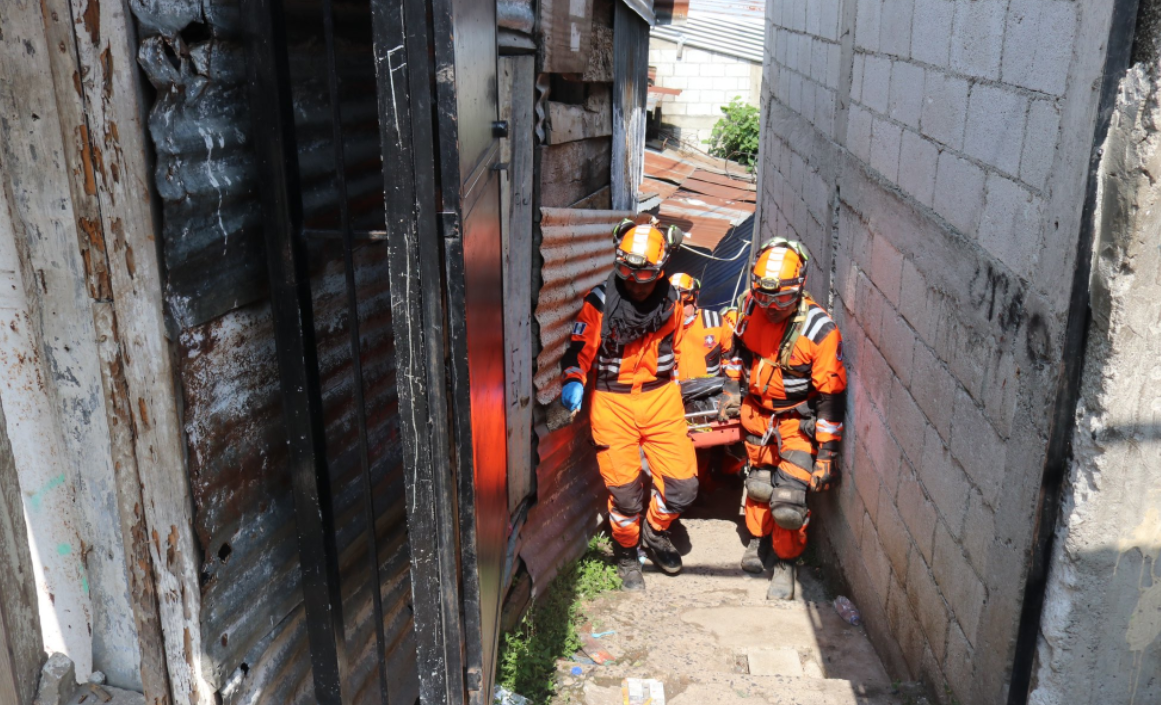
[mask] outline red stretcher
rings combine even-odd
[[[717,418],[718,413],[715,409],[708,411],[698,411],[687,413],[685,417],[689,425],[688,434],[693,441],[694,447],[699,449],[734,444],[742,441],[742,430],[739,418],[733,418],[723,422]]]

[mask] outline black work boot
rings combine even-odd
[[[677,575],[682,570],[682,561],[679,553],[672,543],[668,531],[656,531],[646,519],[642,524],[642,533],[644,546],[653,563],[664,572],[671,575]]]
[[[779,560],[774,567],[766,597],[769,600],[793,600],[795,592],[795,567],[791,561]]]
[[[765,569],[761,554],[761,548],[763,540],[761,537],[751,536],[741,560],[741,567],[745,572],[753,574],[761,574]]]
[[[622,581],[622,589],[626,591],[645,591],[645,585],[636,547],[623,547],[614,540],[613,545],[617,572]]]

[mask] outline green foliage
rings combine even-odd
[[[543,596],[533,605],[515,630],[503,636],[498,661],[498,683],[508,689],[524,696],[534,705],[546,705],[554,694],[556,661],[570,656],[582,647],[577,628],[585,621],[582,603],[602,593],[621,588],[621,581],[611,560],[611,543],[607,536],[599,535],[590,540],[587,552],[579,559],[562,569]]]
[[[726,115],[715,124],[709,142],[711,155],[733,160],[748,166],[755,164],[758,154],[760,127],[759,111],[757,107],[744,103],[739,96],[728,105],[720,109]]]

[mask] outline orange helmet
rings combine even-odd
[[[681,300],[682,304],[695,304],[700,293],[700,288],[701,284],[699,280],[686,273],[678,273],[670,276],[670,283],[677,291]]]
[[[614,229],[614,237],[617,243],[615,258],[615,271],[618,277],[641,283],[652,282],[660,276],[671,253],[680,243],[683,236],[676,227],[671,226],[664,233],[652,224],[636,225],[631,219],[626,219]]]
[[[802,294],[810,259],[809,253],[801,243],[783,238],[775,238],[763,244],[752,270],[751,283],[751,293],[759,305],[763,307],[773,306],[779,309],[789,309],[797,304]]]

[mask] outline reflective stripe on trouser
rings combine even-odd
[[[636,518],[643,508],[645,487],[642,483],[641,456],[642,451],[650,467],[653,492],[646,515],[654,529],[667,530],[672,521],[693,502],[697,494],[697,464],[693,445],[688,436],[679,387],[674,384],[667,384],[658,389],[644,392],[623,393],[594,391],[592,404],[591,423],[599,468],[610,494],[609,507],[613,537],[623,546],[635,546],[639,541],[640,525]]]
[[[811,439],[804,434],[800,427],[801,418],[795,414],[788,414],[779,419],[777,432],[781,437],[781,449],[787,458],[780,454],[777,435],[771,434],[768,444],[763,446],[752,442],[751,437],[763,437],[769,428],[771,413],[759,407],[748,396],[741,406],[741,423],[747,437],[745,443],[748,459],[752,468],[764,467],[777,468],[791,477],[809,483],[811,474],[807,466],[812,466],[815,453]],[[806,545],[806,530],[809,520],[801,529],[790,531],[777,526],[774,522],[768,502],[760,502],[746,498],[745,513],[747,528],[753,536],[772,535],[774,551],[781,559],[793,559],[801,555]]]

